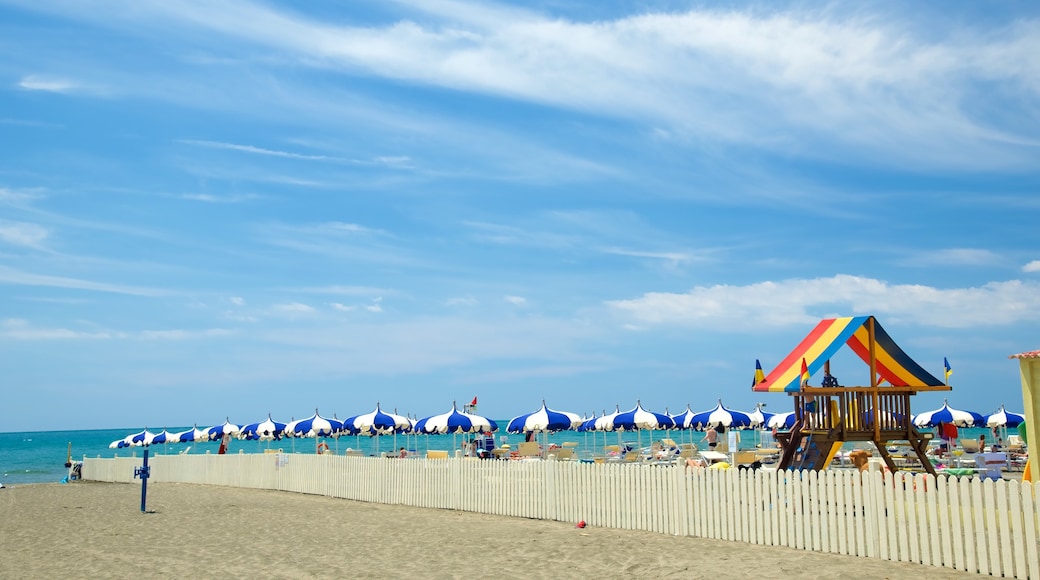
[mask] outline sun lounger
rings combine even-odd
[[[449,459],[448,451],[444,450],[428,450],[426,457],[428,459]]]
[[[965,453],[978,453],[980,452],[978,440],[974,439],[960,439],[959,442],[961,447]]]
[[[1007,466],[1007,457],[1006,453],[999,452],[997,453],[980,453],[975,456],[976,463],[979,473],[979,478],[993,479],[997,480],[1002,479],[1002,469]]]
[[[529,442],[524,442],[519,444],[518,449],[520,457],[541,457],[541,451],[538,443],[534,441]]]

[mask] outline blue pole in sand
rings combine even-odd
[[[150,475],[150,470],[148,463],[149,450],[145,448],[143,458],[143,467],[135,468],[134,477],[142,479],[141,510],[142,513],[146,512],[147,481]]]

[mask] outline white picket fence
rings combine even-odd
[[[1038,512],[1034,488],[1028,483],[907,474],[861,474],[846,470],[786,472],[690,469],[682,465],[599,464],[559,461],[503,461],[467,459],[393,459],[281,453],[277,454],[161,455],[150,457],[151,480],[289,491],[370,502],[572,522],[585,520],[589,526],[637,530],[772,545],[943,567],[997,576],[1040,579],[1037,536]],[[85,458],[82,473],[86,480],[132,483],[141,457]]]

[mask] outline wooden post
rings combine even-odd
[[[872,315],[867,322],[869,354],[869,367],[872,392],[872,397],[874,432],[875,441],[876,445],[881,446],[880,439],[880,429],[879,388],[876,369],[875,334],[875,329],[874,324],[875,320]]]

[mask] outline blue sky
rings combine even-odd
[[[862,6],[796,3],[358,1],[347,3],[0,0],[0,359],[4,388],[0,431],[175,426],[299,418],[313,414],[351,416],[380,406],[423,418],[479,396],[479,412],[502,419],[548,406],[582,414],[636,406],[671,412],[709,410],[719,399],[734,409],[789,410],[788,397],[749,390],[756,358],[769,372],[822,317],[874,314],[910,355],[939,377],[944,356],[953,365],[952,392],[919,395],[916,412],[950,404],[984,413],[1022,409],[1018,366],[1007,355],[1040,347],[1040,59],[1040,18],[1033,3],[969,4],[880,2]],[[867,368],[849,355],[834,359],[834,373],[844,385],[869,383]]]

